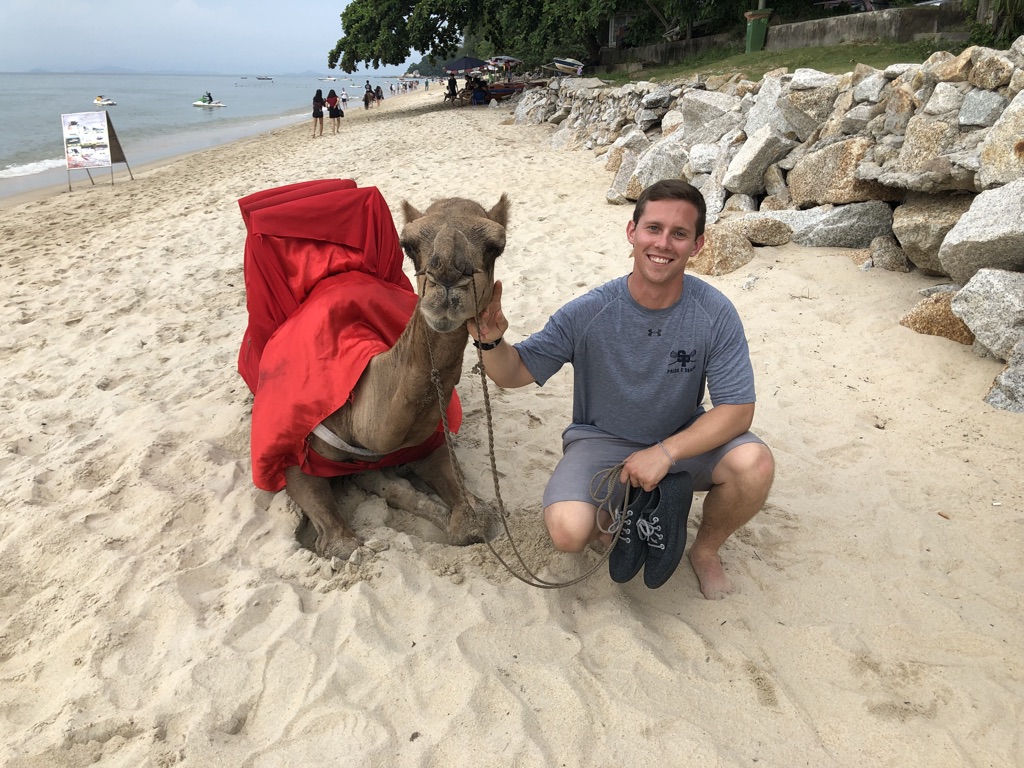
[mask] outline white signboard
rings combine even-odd
[[[68,170],[107,167],[112,166],[110,140],[108,129],[108,115],[106,111],[61,114],[66,162]]]

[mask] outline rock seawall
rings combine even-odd
[[[881,71],[862,64],[840,76],[809,69],[771,71],[754,83],[738,73],[662,83],[640,81],[613,88],[594,78],[562,78],[518,96],[514,120],[520,124],[553,124],[552,146],[596,153],[612,178],[606,197],[610,204],[629,204],[650,184],[664,178],[683,178],[702,190],[708,205],[708,239],[700,257],[690,268],[721,274],[750,261],[753,245],[767,245],[760,220],[779,222],[769,240],[777,245],[781,224],[800,245],[870,249],[865,266],[949,277],[952,300],[925,298],[907,327],[973,345],[976,352],[1008,363],[985,400],[995,407],[1024,413],[1024,40],[1022,36],[1005,52],[973,45],[958,55],[938,51],[922,63],[894,64]]]

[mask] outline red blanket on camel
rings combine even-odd
[[[444,439],[440,415],[435,435],[420,445],[402,449],[375,462],[332,462],[310,449],[306,438],[319,422],[350,400],[354,386],[371,358],[394,345],[414,311],[417,295],[401,270],[403,254],[387,203],[375,187],[357,188],[352,180],[323,180],[290,185],[253,194],[238,201],[248,233],[243,257],[248,321],[238,359],[239,372],[254,394],[251,435],[252,474],[256,487],[275,492],[285,487],[284,469],[295,465],[311,476],[332,477],[400,464],[424,457],[441,445]],[[461,422],[461,405],[454,394],[448,408],[449,427],[456,433]]]

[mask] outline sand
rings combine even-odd
[[[449,547],[438,531],[362,491],[354,526],[383,550],[359,564],[324,563],[299,544],[299,511],[284,495],[259,491],[251,483],[248,449],[250,394],[234,368],[245,315],[239,197],[271,187],[314,178],[349,177],[380,188],[398,221],[403,198],[420,207],[453,193],[491,205],[506,191],[513,203],[507,250],[498,263],[513,340],[536,330],[566,300],[628,270],[627,209],[603,202],[611,177],[588,152],[553,151],[546,142],[552,128],[513,126],[509,108],[440,108],[440,89],[392,100],[374,113],[350,108],[339,135],[310,140],[308,124],[217,148],[117,181],[0,208],[2,506],[0,525],[0,764],[14,768],[65,766],[676,766],[1007,766],[1024,764],[1024,483],[1019,460],[1024,421],[981,401],[1001,366],[952,341],[917,334],[897,324],[934,278],[860,269],[841,249],[765,248],[738,273],[710,280],[736,302],[750,341],[759,390],[755,429],[776,452],[778,478],[765,510],[723,547],[722,558],[739,591],[722,601],[704,601],[686,563],[660,591],[610,582],[604,567],[575,587],[549,591],[530,588],[508,575],[485,546]],[[502,497],[526,560],[545,578],[568,579],[600,563],[599,556],[554,553],[540,523],[540,497],[572,408],[568,367],[545,387],[491,392]],[[482,392],[468,353],[461,393],[467,416],[457,449],[471,490],[493,500]]]

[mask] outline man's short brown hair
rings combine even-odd
[[[637,199],[633,214],[634,225],[638,224],[648,202],[664,200],[678,200],[691,203],[697,210],[698,214],[694,238],[699,237],[704,234],[706,222],[706,202],[701,192],[686,181],[679,179],[667,179],[656,182],[645,189]]]

